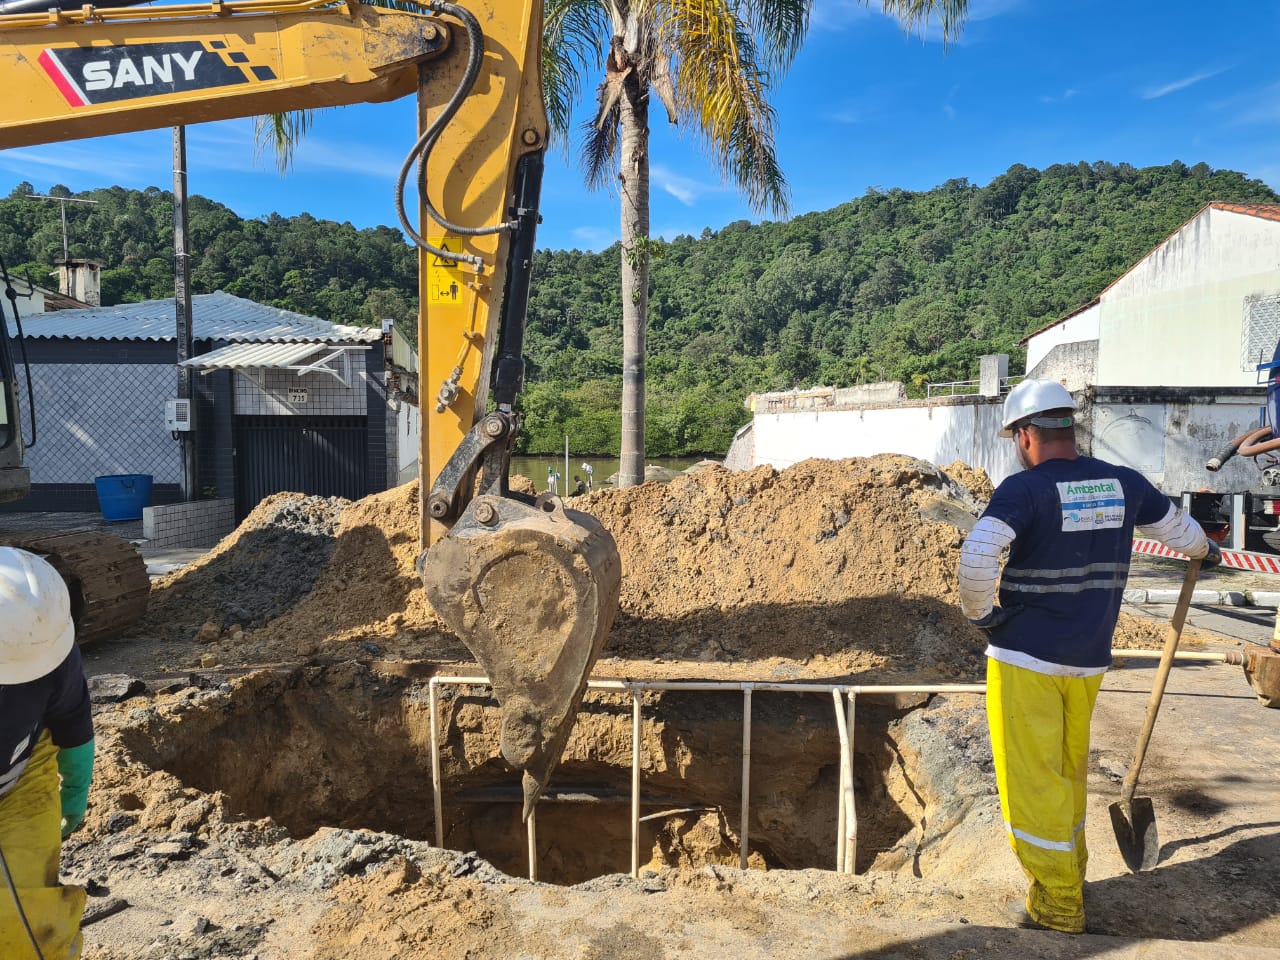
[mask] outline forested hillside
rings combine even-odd
[[[918,391],[926,382],[973,378],[981,353],[1010,352],[1019,370],[1018,338],[1090,300],[1208,201],[1275,202],[1280,197],[1263,183],[1234,172],[1178,163],[1149,169],[1109,163],[1056,165],[1040,171],[1017,164],[984,187],[953,179],[930,191],[876,190],[831,210],[803,215],[784,223],[738,223],[657,245],[650,298],[648,455],[722,452],[746,416],[741,400],[752,391],[899,378]],[[217,290],[347,323],[412,318],[416,303],[414,256],[397,229],[364,229],[302,217],[243,220],[215,201],[192,197],[190,215],[195,291]],[[560,449],[566,431],[580,454],[618,450],[621,347],[618,247],[598,253],[543,251],[538,254],[530,313],[526,449],[540,453]],[[72,255],[104,260],[104,299],[108,303],[172,295],[172,195],[155,189],[140,192],[114,188],[81,194],[99,205],[67,205]],[[0,204],[0,254],[10,266],[29,264],[37,277],[62,256],[58,204],[26,200],[24,183]]]

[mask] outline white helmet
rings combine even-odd
[[[1019,421],[1050,410],[1068,409],[1074,410],[1078,407],[1071,395],[1062,384],[1056,381],[1031,379],[1022,381],[1012,388],[1004,403],[1000,437],[1012,437],[1012,426]],[[1058,421],[1038,423],[1037,425],[1051,428],[1071,426],[1073,421],[1070,417]]]
[[[12,547],[0,547],[0,607],[3,611],[3,624],[0,628],[0,685],[10,685],[28,682],[46,675],[62,663],[74,644],[74,625],[67,586],[52,565],[35,554]]]

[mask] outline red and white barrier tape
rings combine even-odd
[[[1222,550],[1222,566],[1230,568],[1256,572],[1280,574],[1280,556],[1242,551]],[[1188,560],[1186,556],[1173,550],[1154,540],[1142,539],[1133,539],[1133,553],[1138,553],[1182,560]]]

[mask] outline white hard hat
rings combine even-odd
[[[74,643],[74,625],[67,586],[52,565],[35,554],[12,547],[0,547],[0,607],[3,611],[3,624],[0,628],[0,685],[11,685],[32,681],[50,673],[66,658]]]
[[[1078,407],[1071,395],[1062,384],[1056,381],[1031,379],[1022,381],[1013,387],[1005,400],[1000,437],[1012,437],[1012,426],[1019,421],[1050,410],[1068,409],[1074,410]],[[1070,419],[1064,417],[1064,422],[1042,423],[1037,425],[1048,427],[1065,427],[1073,424]]]

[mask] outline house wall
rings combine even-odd
[[[1094,304],[1086,309],[1029,338],[1027,344],[1027,355],[1025,368],[1029,375],[1055,348],[1064,345],[1098,340],[1099,331],[1100,304]]]
[[[1026,378],[1055,380],[1060,382],[1071,392],[1082,391],[1097,384],[1096,372],[1098,348],[1097,340],[1056,344],[1034,367],[1028,365]]]
[[[1173,496],[1206,488],[1222,491],[1243,491],[1259,487],[1260,465],[1251,459],[1233,458],[1217,473],[1208,472],[1203,465],[1229,441],[1257,424],[1265,395],[1261,389],[1203,390],[1168,388],[1129,388],[1098,388],[1086,410],[1089,421],[1085,445],[1095,456],[1136,468],[1164,492]]]
[[[1256,384],[1255,357],[1242,358],[1244,304],[1246,296],[1280,297],[1280,222],[1211,208],[1204,211],[1157,248],[1102,295],[1099,328],[1098,385],[1198,387],[1202,386],[1243,387]]]
[[[315,372],[302,374],[289,370],[254,370],[236,373],[234,384],[234,403],[236,413],[246,415],[269,415],[346,416],[367,414],[370,407],[365,387],[369,374],[366,367],[368,351],[351,351],[349,386],[329,374]],[[291,400],[290,391],[305,390],[306,400]]]
[[[152,474],[154,503],[165,503],[181,498],[181,464],[180,448],[164,425],[164,401],[173,397],[176,390],[173,345],[150,341],[90,341],[30,339],[27,347],[36,412],[36,443],[24,456],[31,473],[32,495],[10,509],[92,511],[99,509],[93,480],[98,476],[120,474]],[[26,397],[25,369],[18,370],[20,396]]]
[[[957,460],[983,468],[996,483],[1018,469],[1011,444],[998,438],[1003,402],[974,397],[966,397],[944,403],[919,401],[884,407],[754,414],[752,429],[755,465],[768,463],[780,470],[809,457],[833,459],[889,453],[905,454],[943,466]]]

